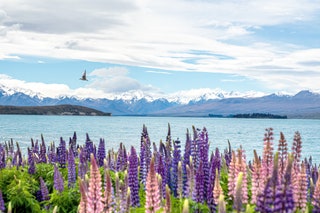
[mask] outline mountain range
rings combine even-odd
[[[44,97],[39,94],[28,91],[22,91],[4,87],[0,84],[0,105],[23,106],[47,106],[67,104],[83,106],[88,107],[116,115],[131,115],[166,116],[207,116],[210,114],[226,116],[242,113],[268,113],[280,115],[285,115],[289,118],[320,118],[320,94],[306,90],[301,91],[294,95],[280,94],[272,94],[259,96],[255,93],[248,93],[244,94],[235,92],[229,93],[221,91],[205,91],[201,95],[189,97],[191,95],[181,93],[179,96],[167,98],[157,98],[138,96],[131,96],[117,97],[113,99],[103,98],[96,99],[88,98],[79,98],[70,96],[66,96],[54,98],[50,97]]]

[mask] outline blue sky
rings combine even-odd
[[[108,0],[104,1],[94,0],[54,0],[50,1],[34,0],[0,1],[0,84],[10,87],[16,87],[35,91],[46,96],[73,95],[84,97],[108,97],[112,94],[120,94],[134,91],[146,95],[159,97],[174,93],[191,91],[199,93],[210,90],[237,91],[241,92],[254,91],[269,93],[282,91],[293,93],[306,89],[319,92],[320,69],[320,2],[312,0],[268,0],[236,1],[172,0],[168,1],[134,0]],[[83,82],[78,79],[84,70],[87,70],[89,81]]]

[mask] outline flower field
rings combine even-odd
[[[139,147],[125,147],[121,142],[116,149],[106,150],[104,138],[96,146],[87,133],[85,143],[78,143],[76,132],[70,139],[68,143],[61,137],[59,144],[45,142],[43,135],[39,141],[32,139],[24,157],[20,148],[19,144],[9,141],[0,144],[0,212],[61,212],[65,213],[140,212],[171,212],[175,213],[204,212],[320,212],[320,181],[318,181],[318,166],[312,163],[312,158],[306,159],[301,159],[302,145],[300,133],[295,131],[293,142],[287,142],[284,135],[280,132],[280,138],[274,139],[272,128],[266,129],[263,144],[263,150],[255,150],[253,159],[246,159],[245,147],[239,147],[232,149],[230,144],[225,150],[213,149],[209,147],[214,143],[214,139],[209,139],[207,128],[199,129],[192,127],[191,131],[187,130],[183,148],[180,141],[172,139],[169,124],[166,140],[158,143],[151,142],[148,134],[147,127],[143,125]]]

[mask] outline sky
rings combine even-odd
[[[113,94],[126,94],[133,91],[143,95],[163,97],[169,94],[194,93],[202,93],[208,91],[237,91],[241,92],[258,91],[262,94],[268,94],[280,91],[293,94],[303,90],[319,91],[320,71],[320,0],[314,0],[164,0],[160,1],[148,0],[55,0],[48,1],[37,0],[0,1],[0,85],[30,90],[46,96],[54,97],[64,95],[75,95],[81,97],[109,97]],[[78,80],[85,69],[87,73],[88,81]]]

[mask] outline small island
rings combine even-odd
[[[260,118],[275,119],[287,119],[287,117],[285,114],[284,116],[280,115],[276,115],[268,113],[253,113],[249,114],[250,113],[246,114],[236,114],[231,116],[231,117],[236,118],[257,118],[262,119]]]
[[[276,115],[268,113],[245,113],[243,114],[237,114],[225,116],[217,114],[209,114],[209,117],[222,118],[248,118],[265,119],[287,119],[287,115]]]
[[[111,113],[107,113],[94,109],[82,106],[74,105],[69,105],[64,105],[42,106],[0,106],[0,114],[4,114],[29,115],[67,115],[86,116],[111,116]]]

